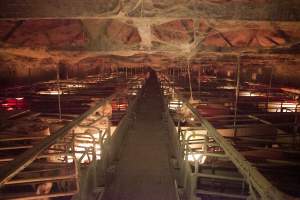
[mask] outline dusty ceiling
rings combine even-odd
[[[210,62],[221,64],[230,62],[234,64],[236,60],[235,55],[242,54],[246,59],[242,59],[244,64],[299,64],[300,42],[300,2],[296,0],[283,1],[279,0],[161,0],[62,0],[58,1],[48,0],[1,0],[0,5],[0,62],[5,65],[16,63],[20,65],[33,61],[38,64],[43,63],[54,63],[65,62],[71,64],[77,64],[85,62],[97,64],[104,66],[115,65],[136,66],[148,64],[157,66],[172,65],[178,65],[178,60],[184,61],[188,59],[195,64],[203,64]]]

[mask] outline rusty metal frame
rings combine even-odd
[[[253,167],[251,163],[243,156],[227,141],[220,134],[206,119],[201,116],[197,110],[182,97],[183,96],[177,95],[187,106],[191,110],[192,114],[196,117],[197,121],[201,122],[202,126],[206,128],[208,132],[208,135],[212,136],[214,139],[222,148],[231,161],[236,165],[240,172],[246,179],[249,185],[253,187],[261,197],[263,199],[288,199],[289,196],[280,191],[269,182],[255,167]]]
[[[67,135],[71,129],[78,125],[85,119],[90,115],[92,114],[103,105],[106,101],[110,101],[118,95],[120,94],[116,93],[115,93],[110,96],[109,97],[104,99],[99,102],[92,108],[87,111],[71,122],[57,131],[53,134],[48,137],[40,143],[35,146],[34,148],[30,149],[19,156],[14,160],[2,167],[2,169],[0,172],[0,187],[8,181],[18,173],[34,161],[38,156],[41,153],[57,142],[60,138],[61,139]]]
[[[92,182],[93,184],[93,188],[98,189],[97,180],[100,174],[96,170],[99,163],[96,159],[103,157],[105,160],[105,155],[97,155],[97,149],[100,149],[103,153],[111,144],[111,129],[110,121],[108,127],[98,128],[94,124],[103,118],[96,116],[86,123],[86,119],[95,114],[100,107],[116,98],[118,99],[121,96],[127,95],[127,90],[122,91],[118,91],[106,98],[104,98],[97,102],[96,105],[51,135],[46,137],[31,137],[27,136],[19,138],[0,138],[0,142],[27,140],[39,140],[40,143],[33,145],[15,145],[9,148],[14,149],[27,148],[28,150],[14,158],[13,157],[0,159],[2,170],[0,173],[0,188],[6,185],[12,186],[22,184],[37,184],[46,181],[75,180],[74,184],[77,188],[69,188],[70,191],[58,192],[52,192],[48,194],[37,195],[33,193],[26,196],[16,196],[13,194],[12,198],[21,199],[37,199],[41,198],[65,196],[73,195],[79,192],[80,197],[83,189],[79,190],[80,184],[78,179],[80,168],[79,164],[82,157],[88,155],[88,170],[94,174]],[[50,158],[54,156],[56,157],[64,164],[71,162],[74,169],[75,169],[74,174],[47,176],[30,178],[13,179],[16,175],[20,175],[24,173],[40,173],[48,170],[40,169],[36,169],[23,172],[21,171],[27,167],[30,167],[33,162],[37,159],[44,158]],[[128,79],[127,84],[130,89],[136,93],[140,90],[140,87],[132,87],[137,84],[143,84],[143,79],[133,77]],[[80,149],[76,150],[76,141],[87,143],[87,147],[83,146],[83,150]],[[77,128],[83,128],[84,132],[82,133],[75,133]],[[95,134],[99,134],[99,140],[93,132],[91,134],[88,130],[96,130]],[[66,146],[54,146],[56,145],[68,145]],[[7,150],[8,148],[3,148],[3,150]],[[112,80],[116,80],[115,76]]]
[[[269,200],[274,200],[291,199],[292,197],[280,191],[275,187],[243,156],[217,131],[207,119],[203,118],[197,110],[182,96],[181,96],[179,92],[175,91],[178,98],[180,100],[189,108],[192,114],[195,118],[195,121],[200,122],[202,127],[206,129],[208,133],[208,136],[212,137],[220,146],[228,157],[238,169],[239,171],[245,179],[249,186],[250,191],[250,195],[254,198],[259,198]],[[168,79],[163,77],[162,80],[168,82]],[[196,198],[192,194],[189,198],[190,199]],[[196,186],[189,186],[194,188]]]

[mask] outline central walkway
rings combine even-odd
[[[116,169],[117,170],[112,184],[108,187],[104,195],[104,200],[176,200],[176,193],[169,162],[168,142],[168,138],[167,134],[164,130],[162,119],[163,105],[163,98],[160,92],[160,87],[155,73],[151,72],[150,76],[145,85],[145,90],[139,105],[136,117],[136,121],[132,129],[127,134],[124,142],[120,160]]]

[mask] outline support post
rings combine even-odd
[[[57,84],[58,98],[58,104],[59,118],[60,122],[61,120],[61,103],[60,90],[61,92],[60,87],[60,80],[59,67],[57,67]]]
[[[200,65],[198,68],[198,90],[200,96],[201,84],[201,76]]]
[[[187,63],[187,68],[189,83],[190,95],[190,99],[193,100],[192,84],[192,83],[190,71],[190,61],[188,58]]]
[[[267,98],[267,102],[266,109],[268,112],[269,103],[270,95],[272,86],[273,72],[273,65],[271,68],[270,78],[268,87]]]
[[[237,119],[238,103],[239,95],[240,79],[240,55],[238,55],[237,58],[237,65],[236,80],[236,84],[235,97],[234,114],[234,137],[236,137],[237,131],[237,126],[236,128],[237,123]]]

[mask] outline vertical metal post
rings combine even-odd
[[[68,69],[69,64],[68,66],[67,64],[66,69],[66,78],[68,81],[69,77],[69,69],[68,71],[69,67]]]
[[[299,141],[298,126],[299,128],[298,123],[298,108],[299,104],[297,104],[295,108],[295,112],[294,123],[293,132],[294,132],[293,136],[294,134],[294,140],[293,138],[294,143],[294,147],[297,147],[298,139]]]
[[[293,127],[294,131],[295,136],[296,135],[298,130],[298,124],[297,126],[298,120],[298,105],[300,104],[297,104],[295,108],[294,124],[294,129]]]
[[[79,194],[81,200],[82,198],[82,194],[83,194],[80,189],[79,176],[80,172],[79,169],[80,171],[80,166],[78,165],[80,165],[77,160],[76,158],[75,151],[75,133],[73,129],[72,134],[72,142],[71,146],[72,145],[71,149],[72,149],[73,164],[75,172],[76,182],[76,189],[80,191]],[[67,155],[67,159],[68,161],[68,157]]]
[[[203,151],[206,155],[208,152],[208,146],[209,140],[208,135],[205,135],[204,138],[205,139],[204,142],[205,140],[204,145]],[[208,133],[207,132],[207,134],[208,134]]]
[[[32,83],[32,80],[31,67],[30,68],[29,66],[28,71],[29,85],[33,84]]]
[[[190,95],[190,99],[193,100],[192,84],[191,81],[190,66],[190,61],[188,58],[187,63],[187,68],[189,83]]]
[[[57,84],[58,98],[58,104],[59,118],[60,122],[61,120],[61,105],[60,90],[61,92],[60,87],[60,80],[59,69],[59,65],[57,68]]]
[[[185,74],[184,79],[185,77],[185,84],[188,84],[188,77],[189,75],[187,71],[188,71],[188,67],[190,66],[185,66],[187,67],[183,67],[183,73]]]
[[[246,187],[245,182],[243,179],[242,184],[242,189],[241,194],[242,196],[245,192],[245,187],[246,189],[245,185]]]
[[[199,171],[199,161],[201,160],[195,160],[194,163],[195,164],[194,173],[198,173]]]
[[[184,154],[184,158],[187,162],[188,161],[188,157],[189,151],[188,146],[187,135],[187,131],[184,131],[183,134],[183,144]]]
[[[266,108],[268,112],[269,102],[271,89],[272,85],[273,73],[273,65],[271,68],[270,78],[268,87],[267,98],[267,103]]]
[[[144,15],[144,1],[142,0],[141,3],[141,17],[145,16]]]
[[[97,79],[99,82],[100,78],[100,68],[98,68],[97,73]]]
[[[201,76],[200,65],[198,68],[198,90],[200,96],[201,84]]]
[[[235,97],[234,114],[234,137],[236,137],[237,131],[236,125],[237,123],[237,119],[238,103],[239,94],[240,80],[240,55],[238,55],[237,58],[237,62],[236,83]]]

